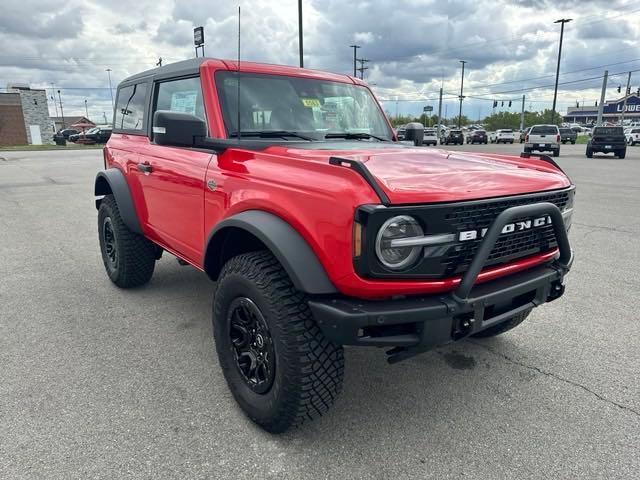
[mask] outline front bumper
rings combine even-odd
[[[333,298],[314,298],[308,302],[314,318],[326,337],[337,344],[388,347],[395,347],[390,351],[389,362],[401,360],[443,344],[458,340],[504,321],[522,312],[558,298],[564,293],[563,277],[570,269],[573,259],[561,212],[555,205],[548,203],[539,203],[508,208],[499,215],[488,230],[469,268],[455,291],[448,294],[404,298],[381,301],[369,301],[345,297]],[[475,285],[476,280],[505,225],[515,219],[541,215],[550,215],[559,250],[559,257],[551,263],[483,284]]]

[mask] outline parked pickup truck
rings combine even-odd
[[[104,149],[104,166],[95,179],[98,237],[107,277],[119,288],[133,288],[148,283],[164,251],[215,280],[212,320],[219,365],[235,400],[251,419],[270,432],[281,432],[326,413],[342,389],[344,367],[343,345],[385,347],[390,362],[398,362],[434,348],[469,337],[491,337],[509,331],[525,320],[533,308],[562,297],[573,256],[567,234],[573,213],[574,185],[549,157],[464,153],[399,144],[383,110],[368,87],[358,78],[293,67],[197,58],[153,69],[129,77],[118,85],[112,135]],[[180,277],[164,278],[164,289]],[[132,296],[110,296],[128,303]]]
[[[626,155],[627,141],[622,127],[610,126],[595,126],[592,135],[587,145],[586,154],[587,158],[592,158],[594,153],[612,153],[620,159],[624,159]]]
[[[577,139],[577,134],[573,129],[569,128],[559,128],[561,143],[564,144],[568,142],[572,144],[575,144]]]

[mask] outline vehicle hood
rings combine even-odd
[[[564,188],[572,185],[568,177],[552,164],[540,159],[479,153],[449,151],[424,147],[420,148],[388,146],[381,148],[328,150],[317,148],[285,148],[286,155],[328,163],[330,157],[339,157],[363,162],[390,199],[392,204],[404,204],[459,201],[513,195]]]

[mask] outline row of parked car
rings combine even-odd
[[[499,129],[487,135],[486,131],[482,129],[467,130],[466,134],[462,129],[441,129],[439,139],[440,145],[463,144],[466,140],[466,144],[509,143],[514,144],[517,136],[524,145],[524,153],[529,154],[535,152],[544,153],[549,152],[556,158],[560,153],[560,145],[568,143],[575,144],[577,139],[577,132],[571,128],[559,127],[555,125],[535,125],[519,132],[509,129]],[[623,127],[613,126],[595,126],[592,131],[586,149],[586,155],[589,159],[596,153],[612,153],[619,158],[625,158],[627,145],[634,145],[640,142],[640,128],[630,128],[623,131]],[[399,140],[413,140],[416,145],[438,145],[437,128],[424,128],[420,123],[413,123],[396,129]],[[416,130],[424,129],[424,136],[416,142]]]
[[[79,144],[105,144],[111,136],[112,128],[110,125],[103,125],[101,126],[97,126],[85,131],[81,131],[74,129],[63,129],[57,132],[53,135],[53,139],[56,144],[63,144],[67,141]]]

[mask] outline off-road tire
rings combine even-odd
[[[531,310],[530,309],[516,315],[505,321],[493,326],[472,335],[472,337],[478,338],[482,338],[493,337],[499,335],[512,329],[516,327],[524,321],[530,314]]]
[[[140,286],[147,283],[153,275],[158,249],[154,243],[129,229],[121,218],[117,203],[112,195],[107,195],[102,199],[98,212],[98,229],[101,253],[106,272],[112,282],[121,288],[130,288]],[[109,223],[115,240],[116,262],[110,261],[106,250],[105,231],[105,221]]]
[[[230,390],[240,406],[250,419],[271,433],[280,433],[324,414],[331,406],[341,391],[344,371],[343,348],[327,340],[314,320],[306,302],[305,295],[294,287],[286,272],[274,256],[269,251],[257,251],[239,255],[229,260],[224,266],[217,283],[213,306],[213,330],[219,362]],[[270,389],[262,393],[257,393],[250,388],[238,365],[232,342],[229,313],[232,303],[239,298],[248,298],[257,306],[267,325],[275,357],[275,372]]]

